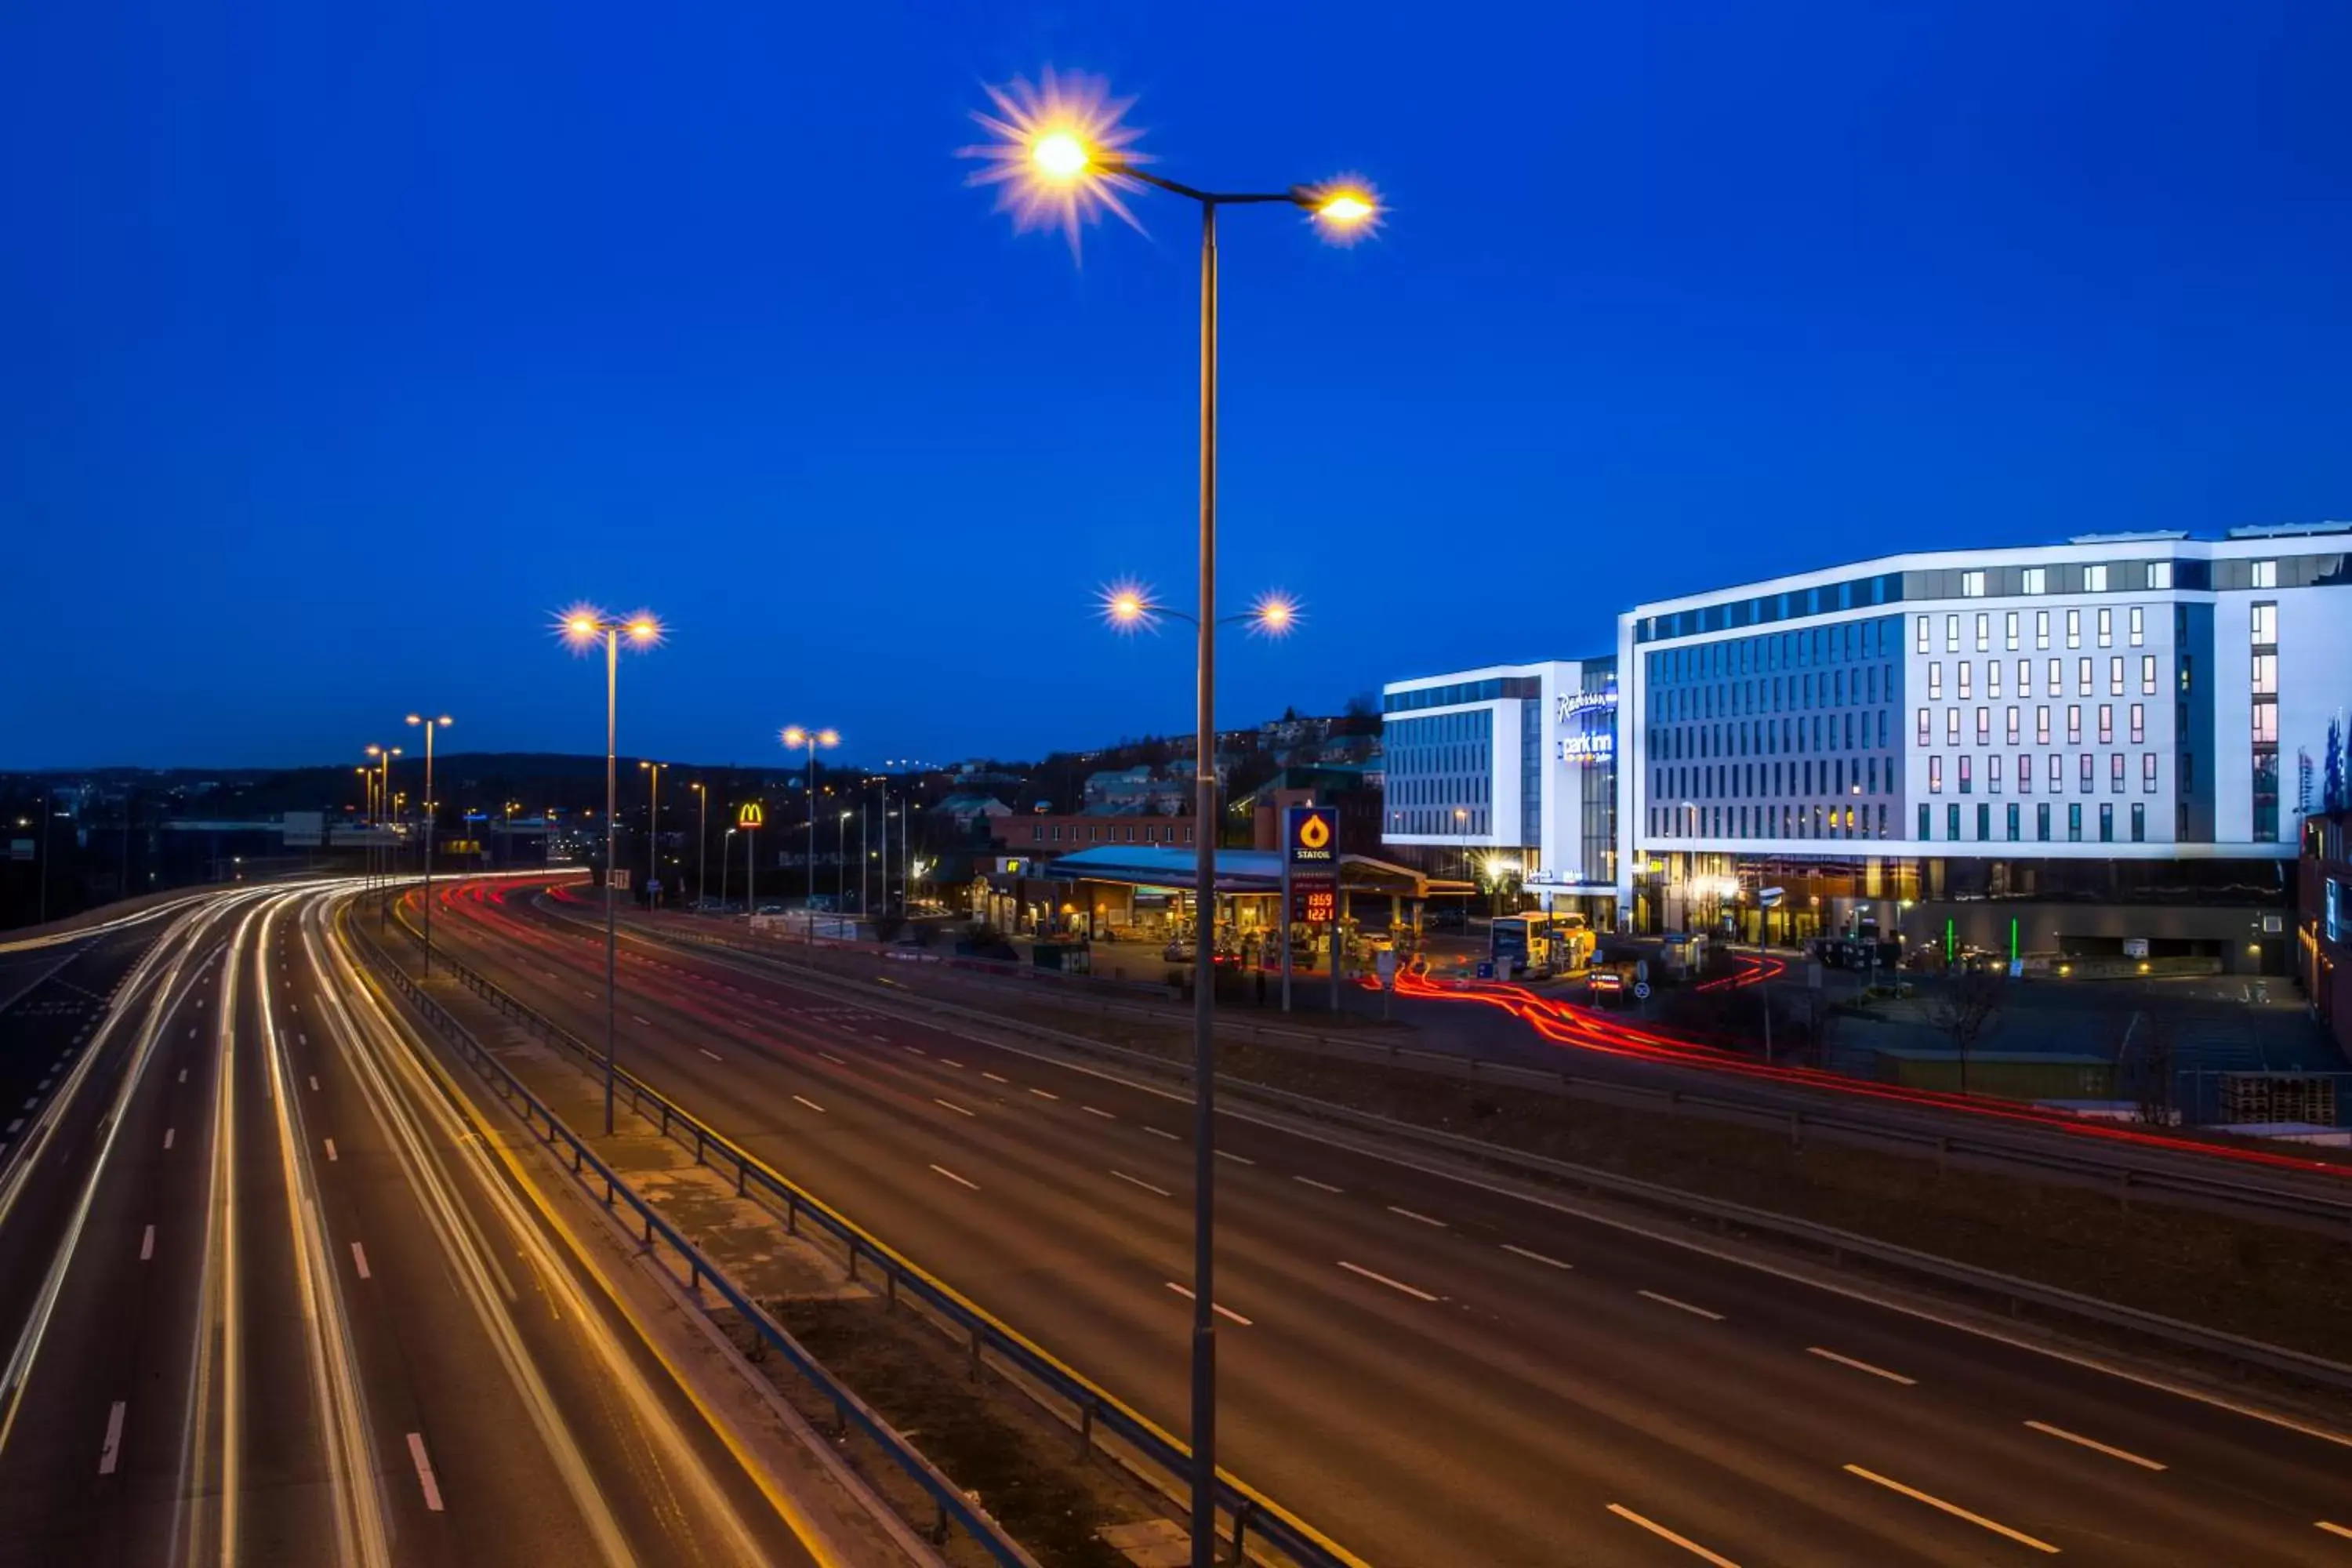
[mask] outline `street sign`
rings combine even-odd
[[[1495,963],[1491,961],[1478,961],[1475,966],[1475,977],[1480,980],[1492,980],[1495,974]]]
[[[627,869],[614,868],[610,874],[611,886],[615,890],[627,890],[631,886],[631,874]]]
[[[1646,983],[1649,975],[1649,965],[1646,958],[1636,961],[1635,974],[1637,982]]]
[[[1645,982],[1638,982],[1633,988],[1634,994],[1638,1000],[1647,1000],[1651,994],[1651,986]]]
[[[1335,869],[1339,859],[1337,811],[1332,807],[1295,806],[1288,808],[1286,841],[1288,859],[1294,869]]]
[[[1328,923],[1338,918],[1338,895],[1336,888],[1328,884],[1305,886],[1303,878],[1298,885],[1295,883],[1292,917],[1295,921],[1317,924]]]
[[[1376,970],[1381,987],[1386,990],[1394,990],[1396,982],[1396,954],[1392,949],[1382,949],[1376,956]]]
[[[1758,900],[1760,907],[1766,909],[1778,908],[1785,896],[1783,889],[1777,887],[1768,887],[1760,889],[1758,896]]]
[[[646,886],[646,889],[650,897],[658,898],[662,890],[662,885],[658,879],[649,879]]]

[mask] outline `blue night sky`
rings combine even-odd
[[[2221,526],[2352,514],[2352,139],[2340,117],[2352,9],[2333,1],[1673,6],[866,4],[814,6],[123,5],[15,5],[0,33],[0,534],[9,591],[0,765],[334,762],[427,704],[458,716],[451,749],[602,749],[601,673],[552,645],[548,615],[576,595],[661,610],[676,638],[624,670],[622,749],[711,762],[771,758],[785,721],[838,725],[855,759],[1026,753],[1189,725],[1192,656],[1182,631],[1122,643],[1089,618],[1097,586],[1131,570],[1179,597],[1192,592],[1197,220],[1166,198],[1139,203],[1150,230],[1016,236],[955,159],[984,84],[1051,66],[1108,75],[1171,177],[1259,188],[1360,168],[1394,205],[1380,241],[1339,251],[1279,207],[1233,213],[1225,226],[1224,589],[1287,585],[1310,613],[1293,642],[1232,645],[1220,717],[1239,723],[1464,663],[1602,651],[1629,602],[1895,549],[2033,542],[2093,529]]]

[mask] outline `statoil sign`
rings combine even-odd
[[[1286,841],[1289,864],[1296,869],[1329,869],[1338,860],[1336,808],[1317,806],[1295,806],[1288,808]]]

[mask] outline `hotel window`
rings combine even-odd
[[[1979,841],[1989,840],[1990,837],[1990,809],[1989,805],[1979,804],[1977,808],[1976,816],[1976,834]]]
[[[2078,694],[2084,696],[2092,695],[2095,685],[2095,667],[2093,658],[2086,657],[2077,660],[2077,678]]]
[[[2095,753],[2085,752],[2080,754],[2078,770],[2079,779],[2078,793],[2088,795],[2095,792]]]
[[[2069,704],[2066,710],[2067,731],[2067,744],[2077,745],[2081,744],[2082,723],[2082,710],[2079,704]]]
[[[2046,745],[2051,744],[2051,708],[2047,705],[2038,705],[2036,710],[2036,744]]]
[[[2103,607],[2096,611],[2096,633],[2098,646],[2102,647],[2111,647],[2113,637],[2113,617],[2111,609]]]
[[[1927,840],[1930,834],[1930,806],[1924,802],[1917,806],[1917,838],[1922,841]]]
[[[2146,805],[2140,803],[2133,803],[2130,809],[2130,841],[2137,843],[2146,841]]]
[[[1976,710],[1976,741],[1980,744],[1989,742],[1990,735],[1990,710],[1989,707],[1980,705]]]
[[[2134,703],[2129,708],[2129,738],[2133,743],[2142,743],[2145,738],[2145,704]]]
[[[2014,745],[2019,742],[2021,731],[2021,709],[2012,703],[2007,707],[2005,714],[2005,738],[2008,744]]]
[[[1922,613],[1915,617],[1916,632],[1915,651],[1919,654],[1926,654],[1931,651],[1930,616]]]
[[[2037,804],[2036,826],[2037,825],[2037,841],[2046,842],[2051,839],[2051,808],[2048,803]]]
[[[1946,617],[1945,640],[1947,652],[1958,652],[1960,647],[1960,616],[1956,614],[1948,614]]]
[[[1930,663],[1928,694],[1931,700],[1940,700],[1942,696],[1943,678],[1943,666],[1940,659]]]
[[[2098,740],[2101,744],[2112,743],[2113,727],[2113,708],[2111,704],[2100,704],[2097,710],[2097,731]]]
[[[2011,651],[2018,650],[2020,644],[2020,614],[2014,610],[2005,613],[2005,647]]]
[[[2277,739],[2277,705],[2273,702],[2256,703],[2252,710],[2252,731],[2253,742],[2258,745],[2267,744],[2275,745]]]
[[[1961,808],[1957,803],[1948,806],[1947,816],[1947,836],[1949,840],[1958,841],[1961,837]]]
[[[2141,660],[2141,689],[2144,695],[2154,695],[2157,690],[2158,667],[2156,655],[2143,655]]]
[[[1943,778],[1942,757],[1940,753],[1930,753],[1928,760],[1928,777],[1930,793],[1941,793]]]
[[[2021,753],[2017,759],[2016,773],[2019,793],[2023,794],[2032,793],[2034,769],[2032,753]]]
[[[2001,696],[2001,661],[1998,659],[1990,659],[1987,664],[1988,696],[1997,699]]]
[[[2147,569],[2148,587],[2154,590],[2169,590],[2173,584],[2173,567],[2171,562],[2158,562],[2150,563]]]
[[[2007,841],[2018,842],[2021,836],[2021,807],[2013,803],[2007,805],[2005,822]]]
[[[2273,695],[2277,692],[2277,657],[2274,652],[2255,653],[2252,658],[2252,691],[2256,694]]]
[[[1962,794],[1973,793],[1972,754],[1964,752],[1959,755],[1958,761],[1958,791]]]
[[[2142,770],[2143,793],[2153,794],[2158,790],[2158,755],[2153,752],[2143,752]]]
[[[2104,564],[2085,565],[2084,572],[2084,586],[2085,592],[2099,593],[2106,591],[2108,584],[2108,568]]]
[[[1916,742],[1923,746],[1930,743],[1932,740],[1931,709],[1921,706],[1916,711]]]
[[[2066,646],[2070,648],[2079,648],[2081,640],[2081,612],[2077,609],[2068,609],[2066,613]]]
[[[2111,843],[2114,839],[2114,808],[2111,803],[2101,803],[2099,809],[2099,842]]]
[[[2121,696],[2125,689],[2125,660],[2119,656],[2110,658],[2109,682],[2110,695]]]
[[[2250,586],[2256,589],[2273,589],[2277,586],[2276,576],[2276,562],[2273,560],[2263,560],[2251,563]]]
[[[1958,694],[1960,699],[1967,700],[1972,697],[1972,661],[1963,660],[1957,664]]]
[[[2145,641],[2145,623],[2144,609],[2140,606],[2132,606],[2128,612],[2128,640],[2131,647],[2142,647]]]
[[[2079,843],[2082,838],[2082,808],[2079,803],[2069,803],[2067,814],[2068,817],[2068,841]]]
[[[1964,571],[1961,576],[1961,595],[1965,597],[1983,597],[1986,592],[1986,574],[1982,570]]]
[[[2040,567],[2031,567],[2023,569],[2022,581],[2023,592],[2028,595],[2041,595],[2047,592],[2046,569]]]
[[[2051,645],[2051,620],[2050,612],[2042,610],[2036,612],[2036,647],[2038,650],[2047,650]]]
[[[2120,752],[2111,753],[2110,773],[2111,777],[2111,793],[2119,794],[2124,792],[2126,781],[2126,756]]]
[[[1960,714],[1958,707],[1947,709],[1947,743],[1958,744],[1960,738]]]
[[[2047,673],[2047,695],[2055,697],[2063,694],[2063,678],[2062,659],[2053,658],[2048,661]]]
[[[1988,794],[2001,794],[2002,779],[2002,759],[2000,753],[1992,753],[1988,760]]]
[[[2032,663],[2030,659],[2021,658],[2017,661],[2017,675],[2016,692],[2021,698],[2032,696]]]
[[[1979,612],[1975,618],[1975,647],[1977,651],[1988,651],[1990,647],[1990,614]]]

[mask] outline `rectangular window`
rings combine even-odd
[[[1990,647],[1990,614],[1979,612],[1975,618],[1975,645],[1977,652],[1988,651]]]
[[[2047,592],[2046,568],[2030,567],[2024,569],[2022,574],[2022,591],[2028,595],[2041,595]]]
[[[1990,736],[1990,710],[1989,707],[1980,705],[1975,710],[1976,719],[1976,740],[1980,744],[1989,742]]]
[[[1924,747],[1932,742],[1931,709],[1921,706],[1916,711],[1916,742]]]
[[[1945,643],[1947,652],[1958,652],[1960,646],[1960,618],[1956,613],[1946,616]]]
[[[2005,709],[2005,739],[2007,743],[2012,745],[2019,743],[2021,730],[2021,709],[2013,703]]]
[[[1941,753],[1931,753],[1928,758],[1928,785],[1930,793],[1941,793],[1943,784],[1943,759]]]
[[[2111,647],[2113,639],[2113,616],[2111,608],[2102,607],[2096,611],[2096,634],[2098,646],[2102,647]]]
[[[2153,655],[2143,655],[2141,660],[2141,689],[2144,695],[2153,695],[2157,692],[2158,671],[2157,657]]]
[[[2153,590],[2169,590],[2173,584],[2173,565],[2169,561],[2151,563],[2148,567],[2148,587]]]
[[[2109,704],[2100,704],[2097,710],[2097,731],[2099,743],[2111,744],[2113,736],[2113,707]]]
[[[2085,565],[2084,570],[2084,591],[2092,593],[2103,593],[2108,589],[2108,567],[2104,564]]]
[[[2277,656],[2273,653],[2265,652],[2254,654],[2252,660],[2252,692],[2258,694],[2275,694],[2277,690]]]
[[[2113,752],[2111,756],[2110,774],[2111,780],[2111,793],[2121,794],[2125,790],[2126,770],[2126,760],[2123,752]]]
[[[2078,793],[2088,795],[2095,792],[2095,753],[2086,751],[2080,754],[2078,773],[2079,781]]]
[[[1930,616],[1922,613],[1915,617],[1916,633],[1915,651],[1920,655],[1931,652]]]
[[[1957,665],[1958,685],[1958,696],[1964,700],[1973,696],[1971,688],[1973,665],[1971,661],[1962,660]]]
[[[2273,602],[2252,605],[2250,616],[2251,640],[2254,646],[2274,645],[2277,641],[2276,627],[2276,605]]]
[[[1972,753],[1962,752],[1958,759],[1958,792],[1962,794],[1973,794]]]
[[[1988,696],[1997,699],[2001,696],[2001,661],[1998,659],[1990,659],[1987,665]]]
[[[2051,708],[2046,705],[2039,705],[2036,710],[2036,743],[2046,746],[2051,743],[2052,726],[2051,721]]]
[[[2038,841],[2046,842],[2051,839],[2051,805],[2045,802],[2037,805],[2036,825]]]
[[[1979,804],[1977,808],[1976,816],[1976,837],[1980,841],[1989,840],[1990,837],[1990,809],[1988,804]]]
[[[2069,803],[2067,811],[2068,818],[2068,841],[2078,843],[2082,841],[2082,805],[2078,803]]]
[[[2001,794],[2002,777],[2002,757],[1997,752],[1990,755],[1988,759],[1988,794]]]
[[[2129,708],[2129,738],[2133,743],[2142,743],[2145,738],[2145,704],[2134,703]]]
[[[2125,660],[2120,657],[2110,657],[2109,683],[2110,695],[2120,696],[2125,692]]]
[[[1986,592],[1986,574],[1980,570],[1964,571],[1961,575],[1961,597],[1983,597]]]
[[[2254,561],[2251,564],[2250,585],[2256,589],[2273,589],[2277,586],[2275,560]]]
[[[1937,660],[1930,663],[1929,674],[1928,693],[1931,700],[1940,700],[1942,696],[1943,679],[1943,661]]]
[[[2019,842],[2021,835],[2021,807],[2012,802],[2006,808],[2005,823],[2007,841]]]
[[[2032,696],[2032,663],[2030,659],[2021,658],[2017,661],[2017,695],[2022,698]]]
[[[2109,803],[2101,803],[2099,809],[2099,842],[2109,843],[2114,842],[2114,805]]]
[[[1948,806],[1947,816],[1947,837],[1953,841],[1958,841],[1961,837],[1961,808],[1957,803]]]
[[[2153,794],[2157,792],[2158,765],[2157,752],[2143,752],[2142,773],[2143,793]]]
[[[2146,837],[2146,805],[2141,803],[2133,803],[2130,809],[2130,840],[2136,843],[2144,842]]]
[[[2066,731],[2067,743],[2071,745],[2080,745],[2082,733],[2082,710],[2079,704],[2069,704],[2066,710],[2067,727]]]
[[[2047,650],[2051,645],[2051,616],[2048,610],[2036,611],[2036,650]]]
[[[2095,685],[2094,660],[2086,657],[2077,660],[2077,678],[2078,694],[2086,697],[2092,694]]]
[[[2017,759],[2016,773],[2020,794],[2032,793],[2034,761],[2032,753],[2021,753]]]
[[[2077,609],[2068,609],[2066,613],[2066,647],[2078,648],[2081,645],[2081,612]]]
[[[2010,610],[2005,616],[2005,646],[2008,650],[2014,651],[2020,647],[2020,613]]]
[[[2145,627],[2144,608],[2136,605],[2130,608],[2128,614],[2128,640],[2131,647],[2142,647],[2145,641]]]
[[[2277,741],[2277,705],[2273,702],[2262,702],[2254,705],[2252,710],[2252,733],[2253,742],[2258,744],[2275,744]]]
[[[1923,842],[1930,837],[1930,807],[1927,803],[1921,803],[1917,807],[1917,838]]]
[[[1947,743],[1958,744],[1960,738],[1960,716],[1958,708],[1948,708],[1947,711]]]

